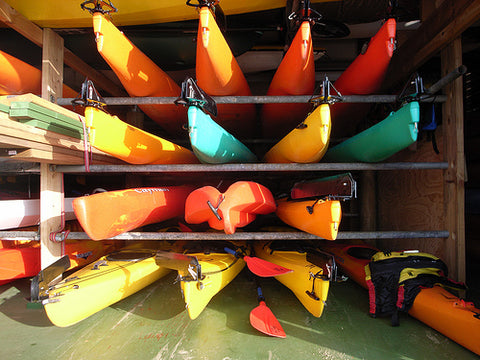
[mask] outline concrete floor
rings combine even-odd
[[[308,313],[289,290],[273,279],[262,279],[262,286],[268,307],[273,311],[288,335],[285,339],[268,337],[256,331],[249,325],[249,312],[258,305],[254,283],[248,278],[248,273],[245,269],[236,279],[211,301],[209,305],[196,320],[191,321],[185,311],[178,284],[173,284],[174,278],[173,274],[146,288],[140,292],[68,328],[57,328],[50,323],[42,307],[29,305],[25,298],[29,297],[29,280],[21,280],[0,287],[0,359],[225,359],[434,359],[478,359],[478,356],[416,320],[407,316],[401,318],[400,327],[391,327],[388,319],[373,319],[368,316],[368,296],[366,291],[351,281],[332,284],[326,310],[321,318],[315,318]]]

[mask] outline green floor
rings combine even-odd
[[[257,304],[255,287],[244,270],[235,280],[213,299],[205,311],[192,322],[185,311],[178,284],[173,284],[174,274],[163,279],[140,292],[112,306],[69,328],[57,328],[52,325],[41,307],[31,308],[25,299],[29,294],[29,280],[24,280],[0,286],[0,359],[223,359],[413,359],[478,359],[476,355],[412,318],[402,316],[400,327],[391,327],[387,319],[372,319],[367,315],[368,305],[367,292],[351,281],[332,284],[326,310],[321,318],[312,317],[296,299],[291,292],[273,279],[261,279],[267,304],[279,320],[287,334],[285,339],[268,337],[258,332],[249,325],[249,313]]]

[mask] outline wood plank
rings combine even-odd
[[[0,0],[0,20],[18,32],[37,45],[41,47],[43,46],[43,30],[25,17],[13,8],[3,0]],[[88,77],[94,82],[96,87],[103,90],[113,96],[126,96],[126,92],[105,76],[91,67],[69,50],[65,48],[64,51],[64,56],[65,64],[83,75]]]
[[[17,151],[17,154],[9,156],[7,157],[11,160],[34,162],[51,164],[58,165],[84,165],[84,158],[79,154],[71,155],[73,154],[66,154],[56,151],[48,151],[36,149],[27,149],[22,151]],[[95,160],[94,163],[97,164],[112,164],[101,160]]]
[[[445,140],[444,145],[444,160],[448,162],[449,166],[445,173],[445,182],[444,186],[445,198],[444,202],[445,210],[445,223],[450,233],[450,237],[446,241],[447,264],[450,268],[450,275],[461,281],[466,281],[465,246],[465,172],[464,141],[463,89],[463,80],[459,78],[445,88],[447,100],[443,105],[443,133]],[[442,76],[444,76],[462,63],[462,52],[461,37],[457,39],[441,52]]]
[[[57,98],[62,96],[63,88],[63,50],[64,40],[51,29],[44,29],[43,34],[42,68],[42,98],[54,103],[56,102]]]
[[[444,1],[421,25],[395,52],[390,65],[383,88],[389,89],[402,87],[409,76],[428,60],[446,46],[480,18],[480,0],[457,0],[455,1]]]

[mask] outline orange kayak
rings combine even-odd
[[[40,242],[36,241],[12,241],[0,240],[0,285],[4,284],[17,279],[36,276],[41,270]],[[113,242],[99,242],[88,240],[74,240],[66,239],[63,245],[63,253],[69,256],[71,267],[68,269],[73,269],[84,266],[96,260],[105,254],[113,251],[115,247]]]
[[[116,116],[111,115],[95,107],[87,106],[85,109],[85,119],[86,125],[89,129],[89,140],[91,145],[96,148],[117,158],[132,164],[179,164],[198,163],[198,160],[192,151],[188,149],[135,127],[122,121]]]
[[[337,236],[341,219],[341,206],[339,201],[335,200],[322,200],[318,199],[304,200],[289,200],[285,198],[277,200],[278,207],[275,214],[285,223],[300,230],[313,234],[328,240],[335,240]]]
[[[476,308],[473,304],[465,301],[457,297],[442,287],[438,286],[434,286],[431,288],[422,288],[420,292],[416,297],[412,307],[407,313],[463,346],[477,354],[480,355],[480,309]],[[367,289],[365,266],[370,262],[370,258],[379,250],[366,244],[356,245],[338,244],[330,242],[323,242],[318,246],[323,250],[332,253],[335,257],[336,263],[346,275],[350,277],[358,284]]]
[[[196,224],[208,222],[209,226],[217,230],[224,230],[226,234],[233,234],[237,227],[243,227],[255,220],[257,214],[268,214],[273,212],[276,208],[275,200],[269,189],[262,185],[251,181],[239,181],[229,186],[229,187],[224,193],[220,193],[217,189],[211,186],[206,186],[195,190],[187,197],[185,205],[185,219],[187,223]]]
[[[196,74],[198,86],[211,96],[250,96],[251,92],[247,82],[233,54],[217,24],[213,14],[207,6],[199,8],[199,23],[197,39],[196,60]],[[250,136],[255,130],[255,108],[254,104],[217,104],[218,116],[215,120],[227,131],[238,137],[243,137]]]
[[[192,188],[188,186],[167,186],[165,187],[137,188],[105,192],[76,198],[73,202],[73,208],[80,224],[92,240],[100,240],[109,238],[145,225],[163,221],[184,215],[185,201]]]
[[[312,40],[310,24],[308,21],[304,21],[298,30],[288,50],[278,68],[270,84],[267,95],[271,96],[290,95],[309,95],[313,94],[315,86],[315,71]],[[282,137],[304,120],[308,112],[312,108],[311,104],[298,104],[294,103],[288,104],[270,104],[262,105],[261,116],[263,136],[269,138],[278,138]]]
[[[375,35],[370,40],[367,50],[356,58],[334,83],[334,87],[343,95],[366,95],[373,94],[379,90],[385,77],[387,69],[394,52],[396,32],[396,22],[393,18],[387,20]],[[336,103],[331,107],[332,127],[332,136],[339,137],[339,134],[349,136],[354,135],[356,121],[351,121],[356,119],[361,120],[368,110],[368,104]]]
[[[93,25],[98,51],[117,76],[130,96],[135,97],[178,97],[181,91],[179,85],[139,49],[101,13],[94,13],[93,18]],[[187,118],[185,108],[171,104],[147,105],[139,105],[142,111],[170,134],[177,136],[182,135],[186,137],[187,133],[182,127]]]
[[[0,72],[0,95],[18,95],[28,93],[32,93],[36,95],[41,95],[41,71],[33,66],[23,61],[0,50],[0,68],[2,69]],[[73,98],[77,96],[77,92],[65,85],[63,85],[63,97]]]

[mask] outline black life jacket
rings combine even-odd
[[[399,326],[398,315],[398,311],[408,312],[412,306],[415,299],[422,288],[429,288],[438,285],[458,290],[462,290],[466,289],[465,285],[454,281],[447,278],[448,274],[448,270],[446,264],[438,258],[430,254],[416,251],[390,252],[388,253],[378,252],[372,257],[370,263],[365,266],[366,281],[368,286],[369,292],[370,309],[369,312],[372,317],[383,316],[392,316],[392,326]]]

